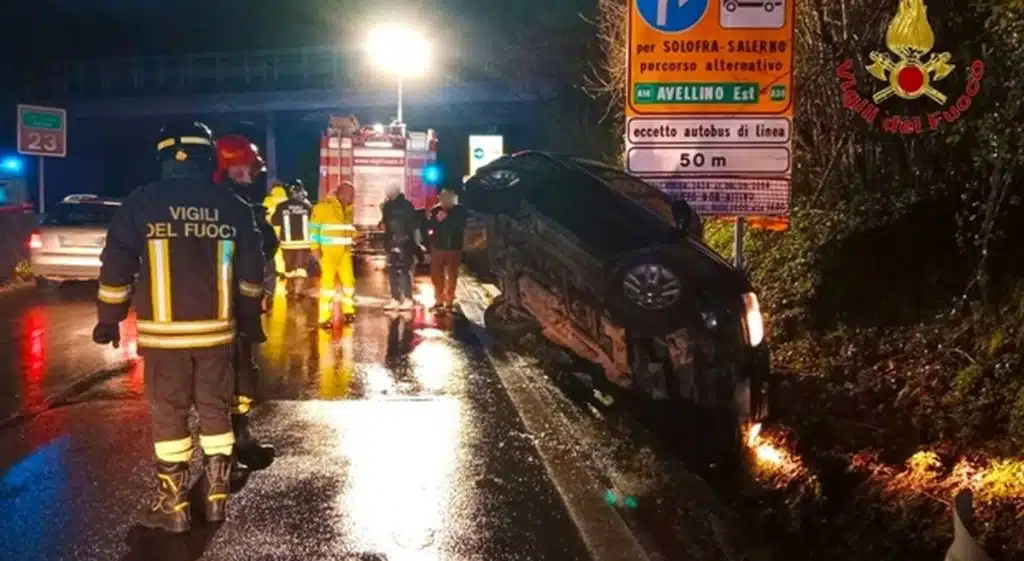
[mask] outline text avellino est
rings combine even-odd
[[[237,231],[232,225],[219,223],[219,210],[214,208],[174,206],[168,208],[172,221],[147,223],[147,238],[174,238],[178,237],[220,239],[235,239]]]

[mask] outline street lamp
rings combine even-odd
[[[425,72],[430,60],[431,52],[430,43],[424,35],[413,30],[399,27],[382,27],[373,30],[370,34],[366,46],[367,52],[377,66],[395,76],[397,80],[397,121],[403,122],[403,86],[406,78],[419,76]]]

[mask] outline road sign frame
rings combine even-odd
[[[627,21],[627,79],[626,108],[628,117],[644,116],[733,114],[775,116],[793,116],[793,80],[795,68],[795,0],[787,0],[783,8],[786,14],[785,25],[777,29],[722,28],[720,22],[723,0],[707,0],[709,5],[701,20],[690,29],[679,32],[661,31],[647,23],[639,12],[638,2],[644,0],[630,0]],[[682,70],[653,70],[643,76],[638,65],[650,59],[659,58],[673,63],[694,62],[700,67],[718,58],[732,63],[730,53],[684,52],[663,53],[666,42],[692,41],[685,37],[693,35],[692,42],[743,40],[757,41],[766,40],[787,42],[786,56],[748,54],[748,58],[764,58],[783,63],[783,71],[778,73],[737,72],[732,70],[686,72]],[[633,98],[636,84],[644,83],[661,83],[676,85],[681,83],[704,84],[719,84],[759,82],[763,92],[756,104],[716,103],[636,104]],[[783,103],[771,100],[768,94],[770,87],[783,84],[789,94]],[[652,45],[655,50],[638,53],[639,45]]]
[[[21,104],[17,106],[17,145],[19,154],[33,156],[61,158],[67,157],[68,149],[68,132],[67,111],[62,108]],[[25,122],[25,114],[36,113],[60,117],[60,129],[27,126]],[[53,139],[54,150],[46,150],[46,139]],[[30,138],[32,134],[36,134],[40,137],[34,141]]]

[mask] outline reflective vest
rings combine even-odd
[[[280,247],[285,250],[296,249],[308,249],[311,244],[310,218],[311,208],[306,202],[290,199],[278,206],[273,216],[271,224],[280,230]]]
[[[350,246],[355,242],[356,229],[353,225],[354,215],[354,205],[344,205],[334,197],[329,197],[314,206],[310,220],[310,227],[312,235],[312,244],[313,248],[327,247]]]

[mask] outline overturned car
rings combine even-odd
[[[720,450],[739,450],[744,424],[760,420],[765,412],[765,389],[770,367],[758,302],[746,277],[702,242],[700,219],[685,202],[672,200],[657,189],[620,170],[586,159],[531,151],[499,158],[467,180],[460,201],[471,210],[486,217],[490,269],[502,293],[485,312],[486,327],[500,341],[516,341],[535,333],[593,367],[600,379],[593,382],[629,396],[699,411]]]

